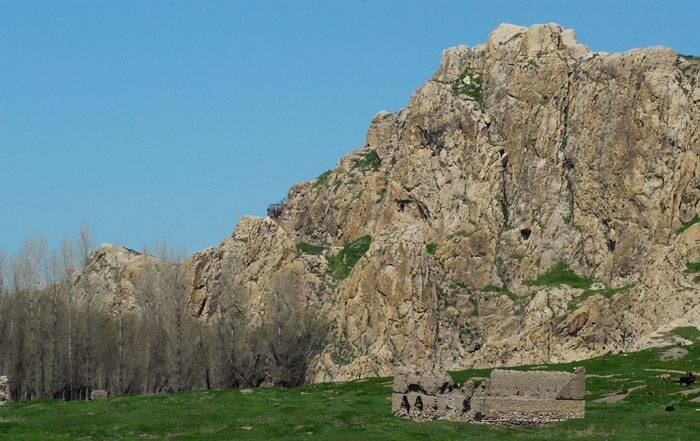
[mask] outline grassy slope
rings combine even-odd
[[[695,328],[683,328],[677,333],[696,340],[689,353],[682,361],[659,362],[660,348],[631,354],[607,356],[579,363],[548,366],[544,369],[570,369],[575,365],[585,365],[589,374],[615,375],[609,378],[590,377],[586,383],[589,391],[586,418],[553,424],[545,427],[505,427],[440,421],[417,423],[397,419],[390,415],[390,378],[378,378],[347,383],[312,385],[290,390],[259,389],[248,395],[235,391],[196,392],[167,395],[117,398],[109,401],[69,403],[54,401],[13,403],[0,409],[0,440],[268,440],[272,439],[299,440],[501,440],[700,440],[700,403],[689,403],[690,398],[700,396],[700,392],[686,397],[674,393],[685,389],[679,384],[660,384],[657,372],[644,370],[651,368],[700,371],[700,335]],[[617,391],[623,386],[629,388],[645,383],[648,388],[632,392],[623,402],[616,404],[598,404],[591,401],[604,394]],[[486,375],[488,370],[457,372],[453,375],[459,382],[470,375]],[[677,410],[669,413],[663,409],[668,404],[674,404]]]

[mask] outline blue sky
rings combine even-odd
[[[43,234],[52,245],[76,231],[80,222],[90,223],[98,242],[112,242],[139,249],[160,237],[189,252],[216,244],[231,232],[241,214],[263,214],[267,204],[283,198],[291,184],[313,178],[333,166],[342,155],[362,145],[371,117],[380,110],[396,111],[405,105],[411,94],[436,69],[442,49],[459,44],[478,45],[501,22],[524,24],[556,22],[576,30],[580,41],[595,50],[616,51],[659,44],[672,47],[681,53],[700,54],[700,2],[692,1],[417,1],[111,1],[0,1],[0,248],[12,253],[28,235]]]

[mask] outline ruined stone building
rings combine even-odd
[[[393,382],[392,411],[396,416],[419,421],[423,420],[442,419],[492,422],[508,424],[539,424],[573,418],[582,418],[585,413],[585,368],[577,368],[574,373],[545,371],[530,371],[494,370],[490,376],[479,383],[479,379],[471,378],[462,385],[456,384],[447,373],[424,375],[410,373],[396,375]]]
[[[3,405],[10,401],[10,386],[8,377],[4,376],[0,376],[0,405]]]

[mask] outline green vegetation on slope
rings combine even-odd
[[[326,185],[333,171],[334,170],[328,170],[316,178],[316,180],[313,185],[316,188]]]
[[[506,287],[498,287],[494,285],[489,285],[481,289],[482,292],[492,292],[499,293],[505,295],[512,300],[515,301],[519,300],[519,298],[516,294],[512,292]]]
[[[700,343],[700,330],[695,327],[690,326],[677,328],[672,332],[679,336],[688,340]]]
[[[327,247],[313,245],[305,242],[296,243],[296,247],[298,251],[304,254],[317,255],[321,254]]]
[[[367,252],[371,243],[372,239],[371,235],[366,235],[359,238],[347,245],[343,247],[341,251],[328,259],[328,264],[330,272],[338,279],[345,279],[350,273],[352,269],[360,258]]]
[[[575,298],[569,303],[568,308],[570,310],[574,310],[578,305],[582,303],[588,298],[595,295],[601,295],[607,298],[612,298],[615,294],[627,292],[633,285],[629,284],[620,287],[614,288],[607,288],[596,290],[587,289],[579,296]]]
[[[119,398],[100,402],[67,402],[58,401],[18,402],[0,408],[0,441],[163,440],[183,441],[226,440],[320,440],[346,441],[363,440],[507,440],[656,441],[696,441],[700,432],[700,404],[689,401],[700,394],[675,383],[661,383],[658,375],[664,371],[700,371],[700,342],[688,347],[688,355],[677,361],[660,361],[661,348],[634,353],[605,356],[581,362],[542,366],[536,369],[570,371],[576,366],[585,366],[588,371],[586,417],[539,427],[515,427],[442,421],[417,423],[393,417],[390,410],[391,378],[376,378],[345,383],[328,383],[289,389],[257,389],[248,395],[237,391],[213,391]],[[624,400],[614,404],[594,403],[596,399],[624,388],[628,390],[636,386],[646,386],[631,392]],[[490,369],[453,372],[453,378],[461,382],[472,376],[488,376]],[[676,333],[699,335],[697,329],[681,328]],[[675,411],[665,411],[666,405],[674,405]],[[673,380],[680,374],[672,372]]]
[[[511,228],[509,220],[509,208],[507,204],[507,202],[503,201],[500,202],[503,218],[504,219],[503,226],[506,230]]]
[[[525,285],[532,286],[558,286],[563,284],[575,288],[589,289],[594,282],[592,279],[579,276],[564,263],[560,263],[544,274],[533,280],[527,280],[523,282]]]
[[[683,223],[681,227],[676,230],[675,234],[678,235],[682,234],[684,232],[689,228],[700,221],[700,215],[696,214],[693,219],[685,223]]]
[[[700,273],[700,262],[689,262],[685,265],[687,266],[687,271],[690,273]],[[693,279],[696,283],[700,282],[700,274],[697,274]]]
[[[354,161],[355,167],[365,170],[366,169],[377,170],[381,164],[381,160],[375,150],[370,150],[364,154],[359,158]]]
[[[437,244],[432,242],[427,244],[426,245],[426,250],[428,254],[433,255],[436,253],[437,249]]]
[[[452,89],[455,93],[466,97],[480,104],[483,104],[483,80],[481,75],[471,71],[468,67],[452,84]]]

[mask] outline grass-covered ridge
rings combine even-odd
[[[514,427],[441,421],[418,423],[393,417],[390,410],[391,378],[375,378],[344,383],[328,383],[289,389],[257,389],[248,394],[237,391],[210,391],[118,398],[106,401],[68,403],[60,401],[18,402],[0,408],[0,441],[137,440],[211,441],[242,440],[314,440],[335,441],[416,440],[543,441],[547,440],[608,441],[697,441],[700,430],[700,403],[690,402],[700,393],[674,383],[661,383],[658,375],[664,371],[700,370],[700,334],[696,328],[680,328],[676,333],[694,341],[686,357],[675,361],[660,361],[661,348],[627,354],[609,355],[581,362],[535,367],[546,370],[571,370],[576,366],[585,366],[588,371],[586,417],[539,427]],[[593,402],[606,394],[643,385],[618,403],[609,404]],[[490,369],[453,372],[453,377],[460,382],[472,376],[488,376]],[[665,411],[666,405],[674,405],[675,411]],[[674,380],[679,374],[671,371]]]
[[[345,246],[335,255],[329,258],[328,261],[329,270],[334,277],[338,279],[345,279],[350,273],[352,269],[360,258],[367,252],[372,241],[372,237],[368,234],[357,239]]]

